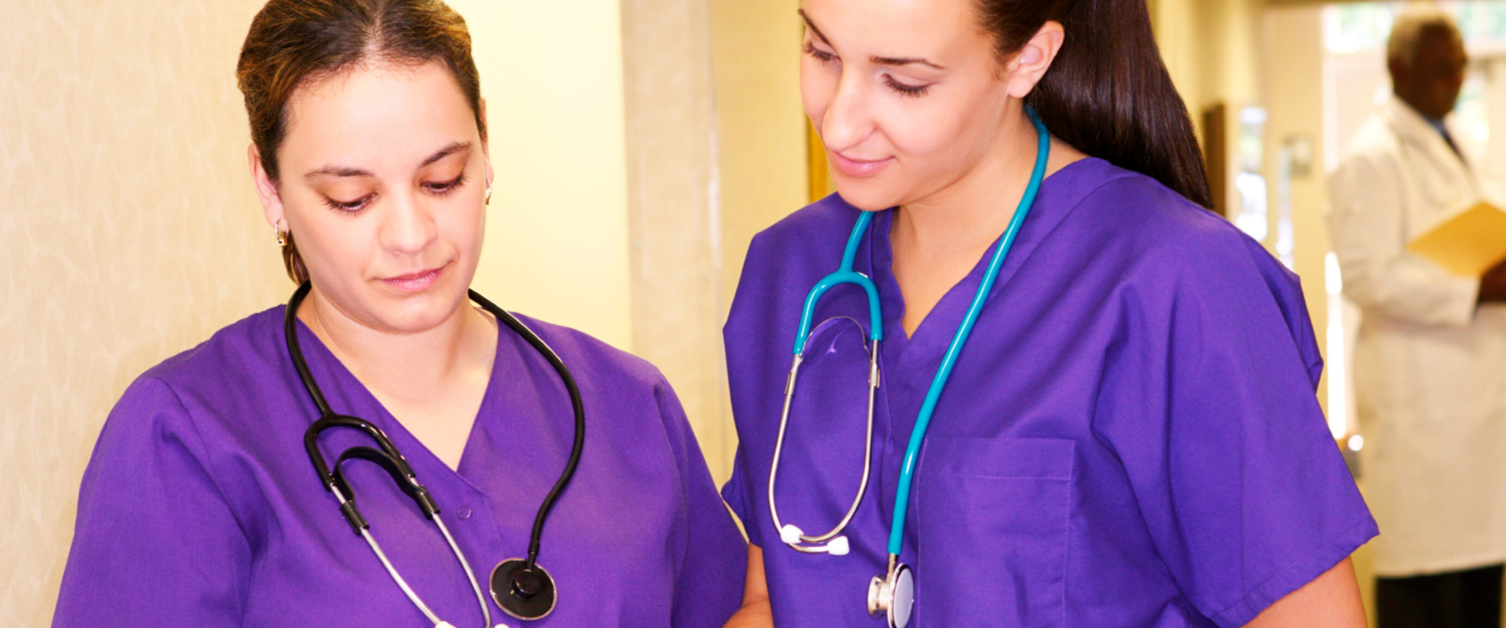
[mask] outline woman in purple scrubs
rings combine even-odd
[[[825,146],[839,192],[791,215],[753,239],[725,333],[740,451],[723,495],[745,524],[752,545],[744,606],[728,626],[904,626],[1355,626],[1365,625],[1349,554],[1378,532],[1328,432],[1314,393],[1322,363],[1296,278],[1253,241],[1204,208],[1210,198],[1190,122],[1160,60],[1142,0],[803,0],[802,90],[806,109]],[[882,329],[871,423],[868,418],[873,324],[865,288],[839,283],[814,304],[808,340],[795,346],[808,291],[842,265],[850,234],[865,211],[873,223],[854,232],[850,269],[872,278]],[[893,564],[911,568],[912,612],[870,611],[870,594],[886,603]],[[977,317],[929,414],[926,399],[976,297]],[[792,349],[804,352],[786,422],[782,421]],[[910,443],[918,443],[910,487],[900,481]],[[1010,245],[991,287],[984,282],[1002,241]],[[923,436],[912,432],[921,416],[933,417]],[[1032,190],[1033,168],[1040,157],[1043,180]],[[1036,133],[1031,108],[1049,129]]]
[[[579,464],[542,528],[536,565],[554,578],[557,606],[540,620],[524,622],[504,614],[489,576],[500,562],[529,555],[536,512],[566,467],[577,431],[569,390],[541,352],[466,296],[479,259],[492,174],[478,80],[464,20],[438,0],[272,0],[253,20],[237,72],[251,120],[250,170],[295,282],[313,284],[293,327],[310,375],[334,413],[364,418],[385,433],[432,496],[447,534],[425,516],[382,466],[365,457],[338,464],[373,538],[426,611],[413,602],[346,518],[305,451],[304,433],[321,415],[290,359],[282,305],[249,317],[145,373],[129,387],[104,426],[81,488],[75,536],[53,625],[64,626],[719,626],[738,607],[747,548],[718,495],[675,394],[654,367],[581,333],[528,318],[523,320],[573,372],[587,421]],[[377,443],[355,429],[326,429],[315,444],[331,466],[341,451]],[[512,585],[538,600],[540,579]],[[457,554],[475,570],[475,588]]]

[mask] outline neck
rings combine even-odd
[[[891,231],[891,244],[894,256],[893,271],[905,302],[905,313],[901,324],[911,336],[935,304],[974,267],[989,248],[1007,229],[1028,186],[1039,149],[1039,138],[1036,129],[1021,108],[1014,108],[1013,123],[1007,126],[985,156],[971,169],[945,188],[920,200],[904,204],[897,210]],[[1086,156],[1064,143],[1052,138],[1046,176]]]
[[[315,286],[297,316],[355,377],[379,396],[408,397],[435,390],[473,366],[479,357],[489,364],[496,347],[481,342],[492,328],[485,316],[464,304],[439,324],[426,330],[409,333],[375,329],[362,323],[329,299]]]

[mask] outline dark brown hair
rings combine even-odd
[[[976,0],[984,29],[994,36],[1000,57],[1013,55],[1050,20],[1062,24],[1066,38],[1052,66],[1026,99],[1054,135],[1087,154],[1151,177],[1200,206],[1212,207],[1206,172],[1186,106],[1174,87],[1156,45],[1144,0]]]
[[[486,141],[486,127],[481,114],[479,76],[471,54],[471,39],[463,18],[440,0],[270,0],[254,18],[241,52],[236,73],[250,121],[252,139],[271,180],[279,181],[277,152],[288,130],[288,101],[298,88],[374,62],[419,65],[437,60],[443,62],[452,73],[475,116],[481,140]],[[290,233],[282,246],[285,267],[296,284],[309,280]]]

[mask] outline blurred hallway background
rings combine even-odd
[[[220,327],[283,301],[291,291],[246,173],[246,117],[232,76],[240,43],[261,0],[198,2],[150,0],[0,0],[0,274],[0,347],[0,477],[0,560],[0,625],[47,626],[71,536],[78,484],[101,423],[127,384],[148,367],[199,342]],[[582,329],[659,365],[679,392],[718,482],[726,481],[736,444],[726,394],[720,331],[751,235],[829,190],[819,146],[813,146],[799,98],[799,0],[448,0],[470,23],[493,135],[491,151],[499,178],[477,289],[510,309]],[[1400,3],[1321,3],[1302,0],[1148,0],[1161,50],[1204,143],[1220,211],[1298,272],[1329,364],[1319,394],[1337,442],[1358,448],[1345,365],[1358,314],[1343,303],[1324,223],[1326,173],[1337,164],[1338,150],[1388,89],[1384,42]],[[1506,1],[1440,2],[1458,16],[1472,59],[1458,114],[1478,141],[1506,148]],[[1370,588],[1363,549],[1357,559],[1367,599]]]

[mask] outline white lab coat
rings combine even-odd
[[[1330,231],[1342,274],[1345,295],[1360,306],[1363,316],[1355,350],[1356,407],[1365,444],[1361,458],[1366,497],[1382,533],[1374,543],[1376,574],[1398,577],[1465,569],[1506,562],[1506,306],[1477,306],[1478,279],[1456,277],[1433,263],[1405,251],[1406,243],[1482,198],[1498,198],[1466,163],[1481,163],[1460,131],[1450,126],[1450,134],[1466,155],[1462,161],[1425,119],[1393,95],[1358,131],[1331,182]]]

